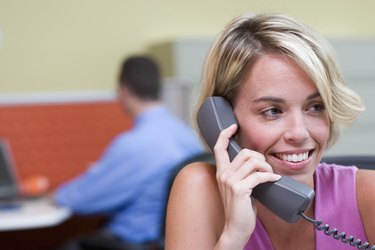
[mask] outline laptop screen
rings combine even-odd
[[[16,177],[14,171],[15,170],[13,165],[11,151],[9,145],[6,140],[4,140],[0,139],[0,199],[5,198],[10,198],[15,196],[18,195],[18,189]]]

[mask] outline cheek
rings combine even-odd
[[[313,137],[314,137],[316,141],[318,141],[321,146],[325,148],[327,145],[328,140],[330,136],[330,127],[328,123],[323,123],[315,127],[312,131],[314,131],[314,133]]]
[[[275,128],[271,128],[271,129],[266,126],[258,126],[254,123],[243,126],[240,130],[238,134],[238,141],[242,148],[247,148],[256,151],[260,153],[265,153],[266,151],[279,137]]]
[[[317,141],[321,144],[326,145],[330,136],[330,123],[328,115],[327,114],[323,116],[318,118],[312,118],[308,119],[309,129],[311,136]]]
[[[267,150],[278,142],[282,136],[285,131],[284,127],[281,123],[277,126],[274,125],[268,126],[254,122],[248,122],[241,126],[237,135],[236,139],[242,148],[247,148],[264,154]],[[327,147],[327,143],[330,135],[330,128],[329,121],[325,119],[317,120],[312,121],[311,119],[308,123],[311,125],[306,127],[309,132],[309,137],[318,143],[323,150]]]

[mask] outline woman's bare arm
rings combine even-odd
[[[193,163],[183,168],[176,178],[171,191],[167,210],[166,233],[166,249],[181,250],[192,250],[190,249],[201,250],[213,249],[216,244],[221,233],[224,221],[224,213],[220,196],[217,185],[215,174],[216,170],[215,167],[209,164],[200,162],[201,163]]]

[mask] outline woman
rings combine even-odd
[[[375,244],[375,218],[372,208],[375,202],[375,189],[375,171],[319,163],[324,151],[335,143],[342,125],[353,123],[364,109],[360,97],[346,86],[327,42],[308,27],[289,17],[281,15],[257,15],[247,14],[234,19],[217,38],[206,61],[201,95],[196,107],[199,107],[208,96],[221,96],[226,98],[232,105],[238,124],[229,127],[221,132],[214,149],[216,167],[202,162],[190,164],[181,171],[175,181],[170,197],[167,216],[166,248],[175,250],[184,249],[268,249],[354,249],[350,246],[327,236],[322,232],[315,232],[314,224],[304,220],[289,224],[275,215],[250,196],[254,187],[261,183],[277,181],[281,175],[286,175],[314,189],[316,193],[315,199],[305,212],[310,218],[322,219],[333,227],[366,241]],[[231,162],[226,149],[232,135],[243,149]]]

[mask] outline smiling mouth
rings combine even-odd
[[[290,162],[295,163],[301,162],[307,160],[310,154],[311,154],[312,150],[311,151],[307,151],[302,153],[294,154],[276,153],[275,156],[279,159]]]

